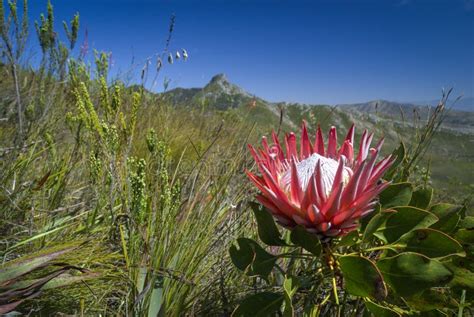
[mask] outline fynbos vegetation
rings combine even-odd
[[[161,68],[189,58],[186,49],[172,49],[172,36],[175,20],[172,16],[164,50],[144,62],[139,85],[130,86],[109,75],[111,53],[95,51],[93,64],[85,58],[87,43],[77,48],[80,25],[79,13],[64,23],[65,42],[54,28],[54,10],[50,2],[30,32],[27,0],[0,2],[1,70],[0,87],[0,223],[2,263],[0,269],[0,313],[51,316],[57,314],[116,316],[406,316],[461,316],[471,314],[474,291],[473,217],[469,213],[467,202],[443,203],[428,181],[429,171],[419,172],[425,154],[443,118],[448,93],[426,122],[410,128],[417,133],[393,149],[380,143],[371,149],[372,134],[366,132],[360,137],[352,127],[342,143],[333,127],[326,139],[318,125],[332,125],[331,116],[297,116],[303,123],[301,140],[290,132],[296,125],[287,116],[296,110],[290,106],[273,111],[251,96],[237,97],[247,105],[240,109],[212,107],[206,102],[206,91],[198,94],[199,105],[176,104],[176,94],[157,94],[150,92],[157,82]],[[36,38],[42,51],[37,67],[24,54],[28,36]],[[249,146],[274,129],[271,141],[264,138],[260,149]],[[238,104],[237,98],[221,95],[217,100]],[[384,160],[378,158],[379,152],[389,153]]]

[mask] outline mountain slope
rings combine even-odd
[[[207,103],[212,105],[212,107],[220,110],[224,110],[230,108],[236,108],[245,103],[250,102],[253,98],[252,96],[239,87],[229,82],[224,74],[216,74],[204,88],[189,88],[191,89],[176,88],[165,93],[165,95],[169,97],[177,104],[196,104]]]
[[[209,83],[202,88],[189,88],[191,89],[176,88],[164,93],[165,97],[177,106],[196,107],[200,107],[204,106],[209,109],[231,113],[240,118],[251,118],[254,122],[266,125],[273,126],[277,125],[280,120],[280,115],[283,104],[274,103],[270,103],[247,92],[236,85],[230,82],[224,74],[218,74],[211,78]],[[293,123],[288,117],[283,117],[283,125],[290,127],[295,127]]]
[[[460,99],[453,103],[452,108],[458,111],[463,111],[474,112],[474,97],[461,97]],[[435,106],[438,104],[439,100],[426,100],[424,101],[420,101],[412,102],[413,104],[422,105],[426,105]]]
[[[347,111],[353,111],[361,113],[365,113],[373,116],[393,120],[404,123],[425,122],[435,110],[435,106],[429,105],[422,106],[408,103],[402,103],[383,100],[376,100],[363,103],[336,105],[337,107]],[[461,111],[449,108],[445,111],[443,123],[443,128],[465,133],[474,133],[474,112]]]
[[[216,74],[204,88],[176,88],[165,93],[166,97],[175,105],[196,106],[205,105],[213,109],[224,111],[230,109],[234,109],[246,111],[251,110],[256,116],[261,112],[270,112],[279,118],[281,110],[285,110],[284,123],[290,126],[298,125],[302,118],[298,112],[304,112],[315,107],[320,109],[324,118],[328,113],[332,113],[333,124],[338,124],[345,120],[341,117],[356,117],[359,121],[376,123],[385,120],[389,122],[395,121],[399,125],[411,125],[425,122],[436,108],[431,105],[422,106],[409,103],[402,103],[384,100],[376,100],[363,103],[345,104],[332,106],[326,105],[304,105],[296,103],[272,103],[251,94],[229,81],[224,74]],[[474,134],[474,112],[459,111],[453,108],[445,111],[442,128],[460,133]],[[313,113],[319,117],[321,117],[321,113]],[[272,121],[276,118],[266,118]]]
[[[360,137],[361,132],[365,129],[375,132],[376,138],[385,137],[384,151],[389,152],[393,149],[402,141],[409,144],[417,136],[414,127],[414,117],[417,125],[422,126],[434,108],[430,106],[420,106],[412,104],[405,104],[383,100],[379,100],[363,103],[333,106],[323,105],[305,105],[294,103],[273,103],[252,95],[228,81],[225,75],[220,74],[213,77],[205,87],[188,89],[178,88],[166,92],[164,96],[178,106],[191,107],[203,107],[209,111],[214,111],[222,114],[223,119],[231,123],[237,120],[244,120],[255,123],[256,128],[266,133],[273,129],[279,129],[280,118],[283,114],[281,130],[286,131],[297,131],[302,121],[307,121],[312,133],[319,124],[326,131],[333,125],[338,127],[338,137],[343,138],[346,130],[353,122],[357,125],[356,134]],[[443,189],[450,193],[454,192],[461,197],[471,192],[474,185],[474,112],[463,112],[450,109],[445,112],[445,118],[441,128],[437,133],[425,158],[432,170],[432,180],[438,188]]]

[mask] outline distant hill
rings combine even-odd
[[[390,151],[396,147],[401,140],[408,144],[417,133],[413,128],[415,117],[417,125],[421,126],[433,110],[433,105],[422,106],[412,103],[402,103],[384,100],[377,100],[361,103],[330,106],[331,105],[311,105],[282,102],[278,103],[270,102],[249,93],[229,81],[225,75],[219,74],[212,78],[208,84],[201,88],[177,88],[164,93],[164,97],[177,106],[190,107],[201,107],[206,111],[216,112],[223,116],[223,120],[231,124],[237,120],[247,120],[255,123],[256,128],[265,132],[278,127],[280,122],[280,115],[283,114],[281,128],[285,131],[291,130],[296,132],[303,119],[307,121],[313,130],[319,123],[326,132],[332,124],[338,127],[339,137],[343,137],[346,130],[354,121],[357,126],[356,133],[360,136],[361,130],[368,129],[375,132],[377,138],[384,135],[386,142],[383,151]],[[444,188],[448,192],[457,191],[462,194],[461,188],[474,188],[474,112],[459,111],[455,109],[450,109],[448,104],[448,109],[445,113],[445,118],[441,127],[434,138],[427,156],[431,168],[433,181],[438,188]]]
[[[356,116],[358,120],[376,122],[386,119],[402,124],[411,124],[415,121],[422,122],[426,120],[434,110],[437,101],[430,105],[421,105],[410,103],[403,103],[385,100],[374,100],[363,103],[345,104],[332,106],[328,105],[310,105],[284,102],[276,103],[270,102],[249,93],[240,87],[230,82],[225,74],[216,74],[208,84],[201,88],[175,88],[164,94],[173,104],[189,106],[203,104],[218,110],[256,108],[253,112],[259,114],[258,110],[271,113],[275,116],[279,116],[280,110],[285,109],[285,123],[290,126],[298,125],[297,119],[301,119],[297,111],[304,112],[313,107],[317,107],[320,111],[333,113],[332,117],[336,124],[342,121],[341,117]],[[443,127],[457,132],[474,134],[474,112],[460,111],[453,108],[445,112]],[[467,105],[472,98],[460,99],[456,104],[463,102]]]
[[[461,97],[460,99],[455,102],[452,106],[452,108],[459,111],[463,111],[474,112],[474,97]],[[438,104],[439,100],[433,99],[435,100],[421,101],[412,102],[413,104],[422,105],[426,105],[435,106]]]
[[[218,74],[211,78],[210,82],[201,88],[175,88],[164,93],[164,96],[174,104],[178,106],[192,107],[193,106],[202,106],[219,111],[230,111],[236,115],[239,119],[250,116],[257,121],[275,124],[279,122],[281,104],[268,102],[247,92],[240,87],[230,82],[227,78],[225,74]],[[283,123],[288,126],[294,127],[292,121],[285,117]]]
[[[364,113],[401,122],[413,123],[415,120],[423,122],[427,120],[434,110],[439,101],[433,104],[436,105],[419,105],[408,103],[402,103],[383,100],[376,100],[363,103],[336,105],[339,108],[346,110]],[[449,105],[448,105],[442,127],[451,129],[459,132],[470,133],[474,133],[474,112],[460,111],[453,108],[449,109]]]
[[[236,85],[229,82],[225,74],[216,74],[204,88],[189,88],[191,89],[177,88],[173,89],[165,93],[166,96],[170,97],[173,102],[180,104],[192,104],[205,102],[212,105],[215,109],[223,110],[229,108],[236,108],[253,99],[252,96]]]

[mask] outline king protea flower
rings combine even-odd
[[[273,145],[268,144],[267,138],[263,137],[261,150],[248,145],[262,176],[257,176],[247,170],[247,174],[260,191],[257,200],[268,209],[282,226],[292,229],[297,225],[305,227],[307,231],[314,233],[323,238],[341,236],[357,228],[357,221],[374,210],[379,193],[389,185],[380,179],[393,162],[391,155],[377,162],[377,158],[384,139],[379,141],[375,148],[370,148],[373,135],[364,130],[356,157],[354,151],[354,125],[350,128],[342,145],[338,149],[336,128],[332,127],[329,132],[328,143],[326,148],[321,130],[318,126],[314,143],[310,142],[305,121],[303,121],[299,152],[297,148],[297,139],[294,133],[287,134],[284,140],[286,151],[284,152],[276,134],[272,133]]]

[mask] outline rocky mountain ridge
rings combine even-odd
[[[281,111],[296,107],[304,111],[312,107],[322,107],[330,109],[334,112],[341,112],[351,116],[375,122],[389,120],[401,124],[412,125],[426,121],[435,109],[433,105],[418,105],[410,103],[403,103],[379,99],[362,103],[330,105],[312,105],[283,102],[270,102],[249,93],[240,87],[230,82],[225,74],[216,74],[203,88],[176,88],[164,93],[173,103],[188,106],[205,104],[215,109],[220,110],[257,107],[264,111],[269,111],[278,117]],[[450,108],[448,103],[442,128],[461,133],[474,134],[474,111],[461,111]],[[285,116],[287,123],[292,126],[297,123]]]

